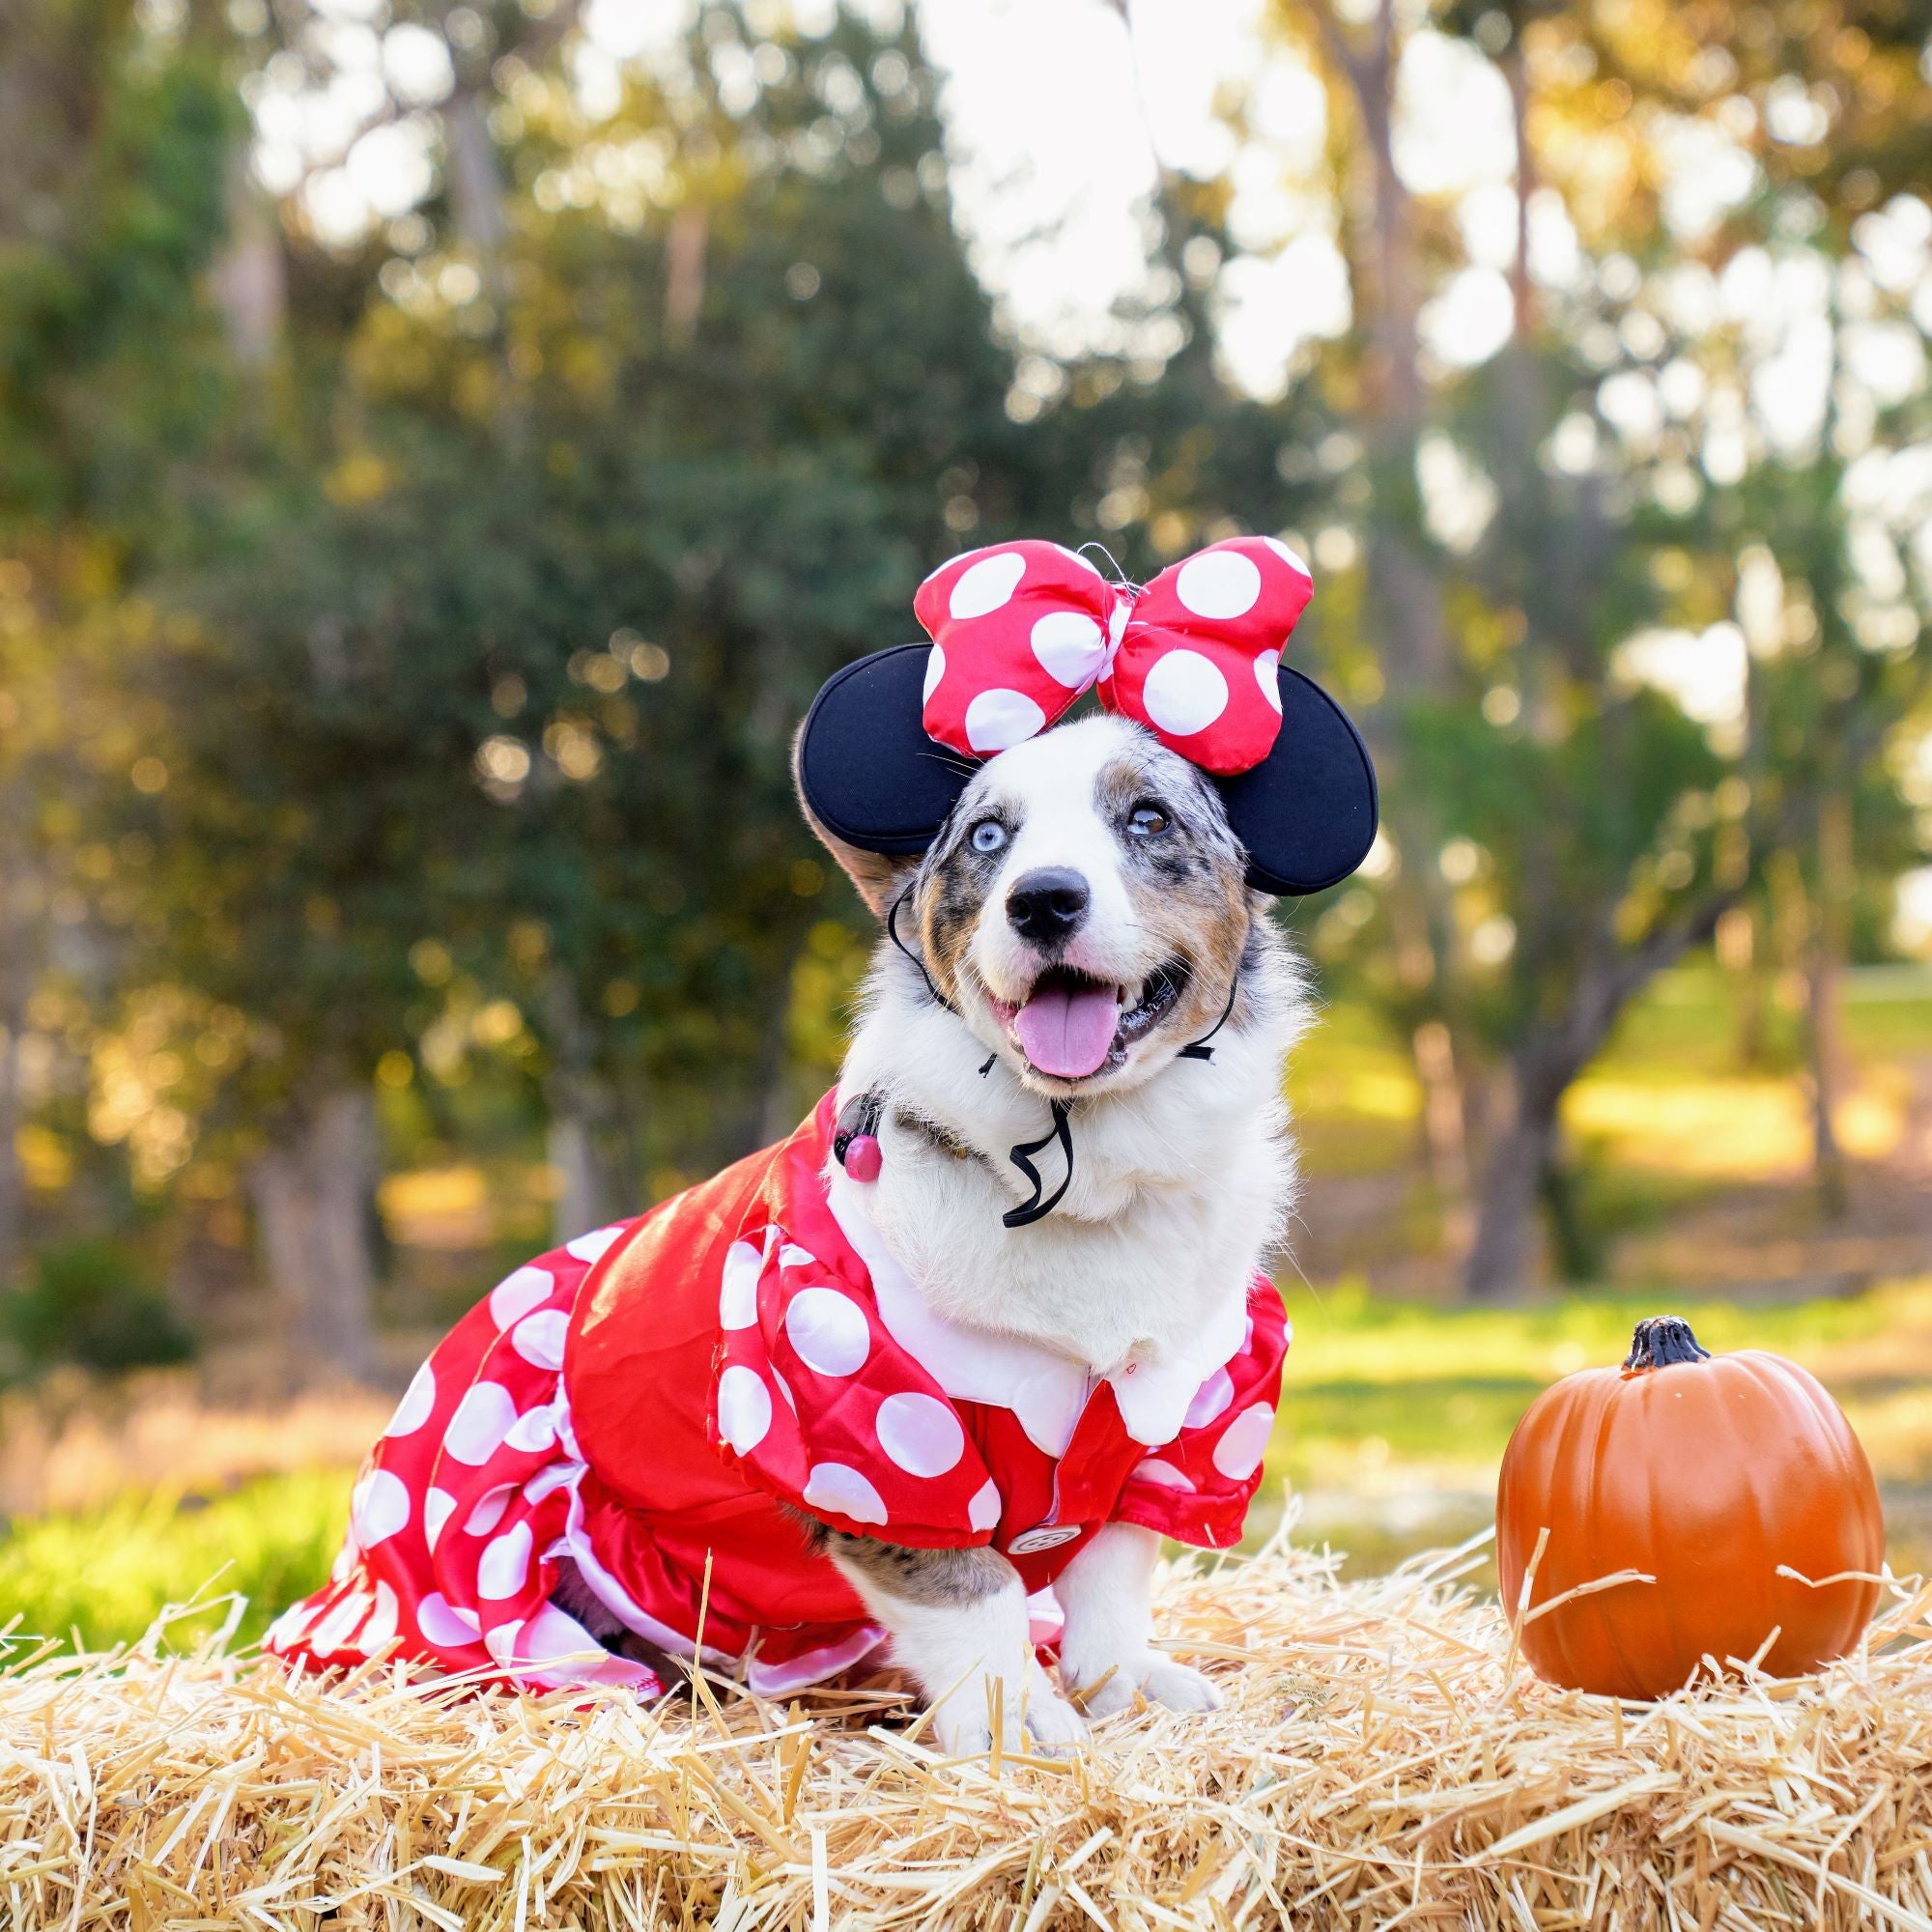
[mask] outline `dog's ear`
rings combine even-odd
[[[874,912],[883,916],[939,832],[973,774],[971,765],[925,735],[922,715],[923,682],[931,647],[910,644],[885,649],[840,668],[821,688],[793,744],[793,774],[804,815]]]
[[[1248,883],[1264,893],[1291,897],[1321,891],[1350,876],[1366,857],[1376,835],[1379,808],[1374,766],[1360,734],[1338,704],[1308,678],[1283,665],[1276,673],[1283,725],[1268,757],[1248,771],[1217,781],[1231,827],[1248,849]]]
[[[918,867],[921,855],[890,855],[873,852],[850,843],[831,832],[813,810],[805,785],[801,766],[806,728],[802,725],[794,740],[792,763],[794,781],[803,818],[851,882],[870,911],[883,922],[891,906],[905,891]]]

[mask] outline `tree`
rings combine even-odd
[[[196,447],[218,378],[195,286],[221,238],[220,172],[242,119],[213,49],[195,30],[162,45],[131,6],[77,3],[27,12],[0,48],[0,1284],[18,1264],[24,1193],[15,1150],[23,1116],[22,1051],[35,994],[52,976],[102,983],[123,942],[145,849],[99,839],[102,802],[166,774],[144,759],[143,714],[115,702],[120,664],[152,644],[156,620],[135,586],[162,540],[181,462]]]
[[[1387,6],[1358,28],[1319,8],[1320,52],[1346,128],[1334,195],[1355,298],[1354,332],[1322,374],[1353,383],[1369,452],[1364,619],[1387,676],[1377,723],[1401,868],[1383,905],[1396,969],[1383,982],[1397,1013],[1441,1026],[1465,1084],[1473,1062],[1499,1059],[1503,1080],[1491,1123],[1464,1281],[1477,1296],[1511,1293],[1532,1278],[1537,1203],[1550,1206],[1563,1262],[1587,1264],[1560,1140],[1561,1100],[1636,991],[1711,933],[1771,852],[1810,848],[1840,793],[1924,685],[1903,517],[1862,538],[1844,486],[1847,455],[1917,435],[1923,381],[1885,417],[1865,400],[1851,446],[1840,412],[1779,446],[1763,397],[1788,341],[1699,296],[1733,263],[1804,261],[1841,291],[1870,291],[1864,265],[1835,266],[1811,185],[1834,169],[1824,134],[1835,127],[1868,177],[1851,198],[1865,206],[1886,190],[1874,156],[1911,156],[1921,137],[1924,86],[1903,31],[1890,43],[1846,15],[1805,24],[1795,46],[1755,8],[1711,14],[1631,9],[1614,23],[1568,11],[1504,6],[1445,12],[1427,29],[1405,29]],[[1517,132],[1516,211],[1507,336],[1464,374],[1431,356],[1420,331],[1424,294],[1474,273],[1445,203],[1415,193],[1402,177],[1395,103],[1403,59],[1419,32],[1465,35],[1467,55],[1500,67]],[[1820,630],[1814,669],[1747,648],[1732,617],[1742,553],[1788,536],[1797,523],[1812,582],[1796,594],[1835,613]],[[1856,53],[1816,133],[1792,121],[1789,74],[1816,71],[1825,45]],[[1539,213],[1581,242],[1578,271],[1540,287],[1531,246]],[[1705,169],[1676,205],[1655,191],[1666,156],[1701,141]],[[1698,658],[1719,660],[1717,698],[1695,689]],[[1904,327],[1896,296],[1860,319]],[[1539,127],[1563,133],[1540,156]],[[1834,396],[1860,386],[1841,369]]]

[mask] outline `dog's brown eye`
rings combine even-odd
[[[1128,830],[1138,837],[1154,837],[1165,832],[1169,826],[1168,817],[1162,810],[1152,804],[1143,803],[1135,808],[1129,817]]]

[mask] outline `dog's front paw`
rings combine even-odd
[[[1030,1670],[1024,1693],[1009,1683],[999,1700],[1003,1755],[1065,1755],[1086,1739],[1086,1723],[1076,1709],[1054,1691],[1051,1682],[1036,1662]],[[993,1717],[989,1680],[982,1678],[963,1686],[932,1711],[931,1732],[938,1748],[949,1757],[986,1755],[992,1745]]]
[[[1203,1713],[1220,1708],[1223,1700],[1211,1682],[1204,1675],[1151,1648],[1107,1666],[1084,1668],[1073,1686],[1090,1719],[1103,1719],[1131,1707],[1138,1692],[1150,1701],[1179,1712]]]
[[[1048,1756],[1063,1755],[1081,1745],[1087,1737],[1086,1721],[1072,1704],[1055,1692],[1045,1673],[1037,1663],[1032,1667],[1026,1701],[1024,1727],[1037,1749]]]

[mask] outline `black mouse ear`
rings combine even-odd
[[[1262,892],[1279,895],[1305,895],[1337,884],[1359,867],[1373,843],[1378,821],[1378,790],[1372,761],[1359,732],[1339,706],[1311,680],[1284,666],[1277,672],[1283,713],[1281,730],[1267,757],[1249,771],[1217,781],[1231,826],[1249,851],[1248,882]]]
[[[806,806],[827,834],[861,851],[895,857],[920,854],[931,843],[973,774],[972,765],[926,735],[922,717],[930,645],[912,642],[876,652],[838,670],[820,690],[802,727],[796,749],[796,778]]]

